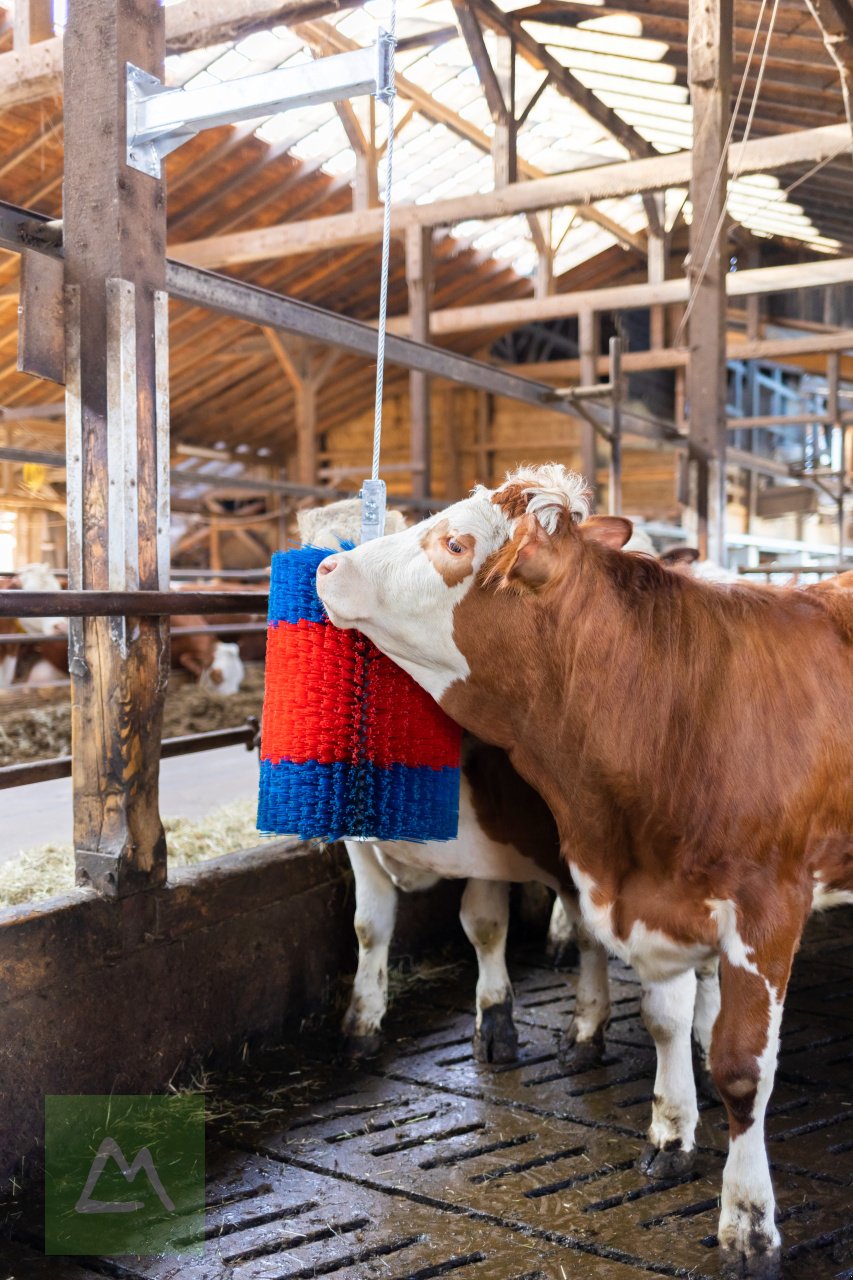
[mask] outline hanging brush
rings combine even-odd
[[[273,556],[270,588],[258,819],[258,830],[329,841],[345,837],[424,841],[454,839],[458,825],[461,730],[417,683],[357,631],[337,629],[329,622],[316,591],[316,567],[334,548],[308,546]],[[390,195],[394,131],[393,59],[388,104],[387,168],[377,360],[377,380],[372,472],[361,491],[361,542],[384,535],[386,492],[379,473],[390,238]],[[393,48],[396,14],[392,4],[391,43]]]

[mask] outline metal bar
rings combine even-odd
[[[167,259],[166,285],[169,295],[198,306],[207,307],[260,326],[267,326],[315,339],[370,360],[377,358],[377,332],[373,326],[223,275]],[[416,370],[514,400],[543,407],[571,416],[571,406],[550,401],[552,386],[508,373],[494,365],[389,333],[386,346],[386,360],[401,367]],[[57,246],[37,242],[37,232],[49,219],[45,216],[0,202],[0,247],[19,252],[29,236],[42,252],[59,253]],[[282,490],[306,496],[340,496],[329,490],[302,486],[289,486]],[[406,499],[407,505],[434,507],[416,499]],[[172,472],[173,484],[180,473]]]
[[[251,751],[257,729],[255,722],[242,727],[215,730],[197,734],[185,735],[163,740],[161,746],[161,759],[217,749],[233,745],[243,745]],[[63,756],[47,759],[0,767],[0,790],[71,776],[72,756]]]
[[[258,493],[275,493],[293,497],[315,497],[321,500],[356,497],[356,491],[352,489],[343,490],[321,485],[304,485],[288,482],[225,476],[215,476],[199,472],[189,472],[174,468],[169,471],[169,482],[174,487],[204,486]],[[0,462],[32,462],[47,466],[62,468],[67,465],[66,456],[61,453],[2,446],[0,450]],[[395,505],[425,511],[434,511],[441,503],[436,499],[420,498],[410,495],[392,494],[391,498]]]
[[[754,575],[776,573],[816,573],[833,575],[849,571],[851,567],[851,562],[849,559],[846,563],[818,564],[800,564],[768,565],[756,567],[750,566],[738,566],[737,572],[741,575]]]
[[[94,617],[143,617],[180,614],[246,613],[267,613],[268,594],[259,592],[184,592],[162,591],[117,592],[89,590],[34,592],[13,590],[0,592],[0,618],[57,617],[89,618]]]
[[[303,335],[374,361],[377,351],[377,332],[373,326],[272,292],[249,283],[168,260],[166,272],[167,288],[171,296],[230,315],[249,322]],[[570,407],[549,401],[552,389],[549,385],[506,373],[492,365],[434,346],[389,334],[386,346],[386,360],[401,367],[417,370],[512,399],[570,414]]]
[[[169,629],[172,637],[214,633],[218,636],[236,634],[261,634],[267,631],[267,623],[232,623],[222,625],[218,624],[201,627],[179,627]],[[65,637],[61,633],[45,634],[19,633],[21,634],[0,634],[0,646],[25,646],[52,643]]]
[[[200,131],[227,124],[233,124],[300,107],[309,107],[369,93],[379,95],[388,90],[388,44],[383,32],[376,45],[315,60],[307,64],[276,69],[209,86],[167,89],[159,79],[128,63],[127,72],[127,164],[159,179],[163,157]]]

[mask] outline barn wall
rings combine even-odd
[[[305,846],[278,842],[177,872],[167,887],[117,900],[105,900],[84,889],[36,907],[7,910],[0,917],[0,1015],[4,1031],[0,1055],[0,1182],[5,1185],[24,1160],[31,1176],[42,1141],[45,1094],[134,1093],[163,1090],[192,1056],[232,1050],[248,1037],[294,1028],[306,1014],[327,1009],[335,1000],[340,976],[355,972],[353,901],[346,854],[338,844],[322,854]],[[395,949],[415,952],[456,932],[459,888],[447,882],[429,893],[402,898]]]
[[[524,462],[558,461],[577,470],[581,465],[579,422],[564,415],[435,381],[432,392],[432,493],[441,498],[461,497],[476,482],[491,484],[501,479],[506,471]],[[675,520],[681,513],[675,497],[675,451],[628,439],[623,449],[623,505],[626,513],[656,520]],[[326,431],[320,457],[325,476],[342,487],[357,487],[359,475],[368,474],[372,445],[373,413],[363,413]],[[411,492],[411,472],[392,469],[407,466],[409,458],[409,401],[405,390],[388,398],[384,407],[382,463],[390,494]],[[606,491],[608,458],[607,445],[601,444],[599,452],[599,482]],[[342,477],[336,468],[362,467],[357,476]]]

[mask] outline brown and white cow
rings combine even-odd
[[[576,893],[567,867],[561,859],[556,824],[545,803],[512,768],[505,752],[466,736],[463,746],[458,835],[451,841],[344,840],[354,876],[358,965],[342,1027],[351,1057],[365,1057],[377,1052],[381,1045],[381,1026],[388,1004],[388,960],[396,916],[398,894],[430,889],[441,879],[465,879],[459,918],[478,959],[473,1055],[482,1062],[505,1063],[516,1058],[518,1039],[513,1017],[513,994],[505,957],[511,883],[540,883],[566,897],[563,920],[577,942],[579,969],[573,1018],[562,1034],[560,1053],[576,1066],[597,1061],[603,1049],[603,1037],[610,1010],[606,953],[581,924]],[[360,542],[361,502],[356,498],[298,512],[298,525],[303,543],[335,550]],[[387,516],[388,533],[406,528],[402,513],[391,510]]]
[[[695,987],[695,965],[720,957],[721,1005],[713,1030],[710,1068],[729,1115],[730,1145],[724,1173],[719,1237],[726,1269],[738,1274],[776,1275],[781,1251],[762,1125],[773,1084],[783,1003],[794,954],[811,907],[853,900],[853,593],[717,585],[673,574],[651,560],[621,552],[632,526],[621,517],[588,518],[584,480],[558,466],[520,469],[495,491],[484,490],[404,532],[328,558],[318,569],[318,591],[334,623],[360,629],[423,685],[469,732],[506,749],[519,773],[542,795],[553,812],[587,925],[603,943],[635,968],[651,994],[644,1013],[659,1052],[650,1140],[692,1150],[696,1120],[682,1031]]]

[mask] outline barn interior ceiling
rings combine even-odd
[[[514,91],[519,179],[547,176],[637,156],[671,153],[691,146],[692,120],[687,88],[687,0],[615,4],[554,0],[525,5],[508,0],[479,0],[483,44],[493,66],[499,63],[498,37],[511,19],[518,38]],[[170,245],[334,214],[375,203],[384,186],[384,112],[363,100],[317,107],[208,131],[183,147],[166,162]],[[550,213],[461,221],[435,236],[432,308],[531,297],[544,255],[549,258],[553,292],[646,278],[651,199],[634,195]],[[398,111],[393,200],[422,204],[493,187],[494,104],[475,64],[463,4],[444,0],[400,0],[398,26]],[[171,308],[172,439],[177,443],[238,448],[251,459],[283,461],[291,449],[295,394],[265,334],[244,324],[173,301]],[[734,142],[846,122],[838,72],[803,0],[734,0]],[[763,244],[763,261],[853,254],[853,175],[847,154],[819,162],[791,165],[773,174],[741,174],[729,186],[733,258],[746,262]],[[214,43],[184,35],[166,61],[168,84],[207,85],[368,44],[389,15],[386,3],[342,5],[317,1],[302,20],[257,31],[245,18],[215,30]],[[7,92],[0,72],[0,192],[11,202],[61,216],[62,104],[58,80],[46,97],[19,84]],[[365,320],[376,316],[379,243],[359,244],[223,268],[250,281]],[[58,401],[57,389],[18,374],[15,364],[18,257],[0,256],[0,405],[16,410]],[[331,426],[371,402],[373,372],[365,361],[343,358],[318,392],[318,415]],[[671,188],[656,208],[679,263],[692,213],[685,188]],[[402,245],[394,243],[389,314],[406,315],[408,296]],[[480,330],[453,336],[453,348],[470,353],[488,350],[496,331]],[[57,445],[63,424],[58,417],[25,424],[36,443]],[[12,45],[11,10],[0,38],[0,58]],[[390,390],[405,386],[405,374],[390,371]],[[53,16],[61,32],[64,4],[57,0]]]

